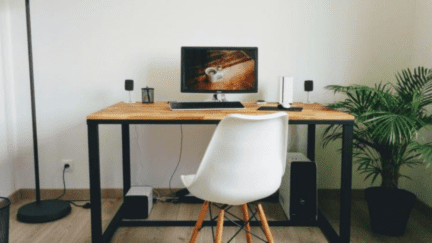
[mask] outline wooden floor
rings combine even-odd
[[[31,224],[21,223],[16,220],[16,215],[18,208],[30,200],[24,200],[11,206],[10,237],[10,243],[24,242],[32,243],[59,242],[91,242],[90,235],[90,210],[73,206],[72,213],[63,219],[53,222],[41,224]],[[406,232],[403,237],[389,237],[373,234],[369,229],[369,218],[366,203],[362,200],[354,200],[352,210],[352,221],[351,242],[360,243],[388,242],[397,243],[407,242],[412,243],[432,243],[432,222],[415,209],[412,215]],[[161,243],[188,242],[193,227],[123,227],[118,229],[111,242],[156,242]],[[271,227],[276,242],[286,242],[313,243],[328,242],[319,229],[314,227]],[[199,204],[175,204],[159,202],[152,208],[151,219],[166,220],[170,219],[185,220],[196,220],[200,208]],[[320,200],[321,207],[329,217],[334,226],[338,227],[339,204],[337,200]],[[107,226],[108,222],[117,210],[122,200],[117,199],[105,199],[102,205],[103,227]],[[264,209],[269,220],[277,220],[285,217],[279,205],[274,203],[264,204]],[[200,232],[198,242],[212,242],[211,227],[205,227]],[[225,243],[237,229],[233,227],[225,227],[223,233]],[[232,243],[246,242],[244,233],[240,233]],[[252,232],[265,239],[263,232],[259,227],[252,227]],[[233,209],[234,214],[241,215],[240,209]],[[252,242],[262,242],[254,238]],[[213,214],[218,211],[214,209]]]

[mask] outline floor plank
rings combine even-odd
[[[54,222],[35,224],[21,223],[16,220],[16,214],[19,207],[31,200],[24,200],[11,205],[10,234],[10,242],[28,243],[63,242],[90,243],[90,210],[72,206],[72,213],[66,217]],[[362,200],[354,200],[352,210],[352,221],[351,242],[358,243],[390,242],[395,243],[427,243],[432,242],[432,222],[415,209],[411,216],[406,233],[403,237],[390,237],[378,235],[371,232],[369,228],[369,217],[366,202]],[[112,239],[112,243],[129,242],[156,242],[161,243],[188,242],[193,227],[123,227],[118,229]],[[319,229],[315,227],[271,227],[275,242],[323,243],[328,242]],[[152,210],[150,219],[159,220],[175,219],[180,220],[196,220],[201,206],[200,204],[174,204],[162,202],[157,202]],[[320,206],[326,214],[334,227],[339,228],[338,222],[339,216],[339,201],[334,199],[320,200]],[[119,207],[122,201],[118,199],[107,199],[102,201],[103,228],[105,228]],[[263,205],[269,221],[285,219],[285,215],[277,203],[265,203]],[[212,242],[212,227],[204,227],[200,232],[197,242]],[[226,242],[237,231],[237,227],[225,227],[223,233],[223,242]],[[246,242],[245,234],[241,231],[232,243]],[[265,239],[265,237],[260,227],[252,227],[252,232]],[[235,216],[242,217],[241,210],[239,206],[231,211]],[[218,209],[212,206],[213,217],[217,215]],[[82,201],[77,204],[84,204]]]

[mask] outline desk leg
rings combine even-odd
[[[125,196],[131,186],[131,180],[130,159],[130,133],[129,124],[122,124],[122,143],[123,171],[123,196]]]
[[[341,192],[340,225],[340,242],[350,242],[351,210],[351,200],[352,178],[352,164],[353,142],[353,125],[348,125],[343,125],[343,135],[342,148],[341,183]]]
[[[308,135],[307,142],[307,156],[310,160],[315,162],[315,148],[316,130],[316,124],[308,124],[308,132],[307,137]]]
[[[101,202],[101,196],[100,173],[100,168],[99,145],[99,141],[98,124],[92,123],[88,125],[88,135],[89,157],[90,186],[91,216],[91,230],[92,242],[102,242]]]

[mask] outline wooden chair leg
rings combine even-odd
[[[268,222],[265,215],[263,208],[261,204],[258,204],[257,208],[259,216],[262,226],[264,230],[265,235],[269,243],[274,243],[274,240],[268,224]]]
[[[223,231],[224,217],[225,210],[221,209],[219,215],[217,224],[216,233],[215,243],[222,243],[222,235]]]
[[[247,243],[252,243],[252,238],[250,232],[251,228],[249,223],[245,223],[247,224],[245,225],[246,233],[246,237]],[[242,207],[243,216],[243,220],[246,222],[249,220],[249,216],[247,204],[243,204]]]
[[[201,208],[200,214],[199,215],[191,237],[189,243],[195,243],[199,233],[200,228],[201,229],[203,221],[204,221],[209,205],[209,201],[205,201]]]

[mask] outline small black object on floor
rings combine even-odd
[[[277,107],[271,106],[263,106],[257,109],[260,110],[273,110],[290,111],[299,111],[299,112],[303,110],[303,108],[301,107],[294,107],[286,108],[279,104]]]
[[[182,189],[176,192],[175,195],[177,197],[183,197],[189,194],[189,193],[188,189],[184,188],[185,189]]]
[[[82,206],[82,207],[86,209],[92,208],[91,207],[91,206],[90,202],[87,203]]]
[[[36,201],[23,206],[19,210],[17,215],[17,219],[22,222],[31,223],[40,223],[53,221],[64,217],[71,212],[71,207],[69,201],[55,200],[46,200],[44,201]]]

